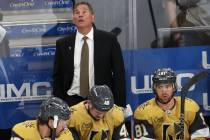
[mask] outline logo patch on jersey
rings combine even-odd
[[[90,129],[92,127],[92,123],[91,122],[89,123],[83,123],[82,125],[82,129]]]
[[[30,127],[28,128],[35,128],[35,124],[31,122],[24,122],[23,124],[26,128]]]
[[[160,126],[161,125],[163,124],[164,120],[164,118],[162,117],[155,117],[154,120],[155,123]]]
[[[163,140],[169,140],[167,139],[171,140],[176,139],[180,139],[180,133],[181,131],[180,124],[175,122],[172,124],[163,124]]]

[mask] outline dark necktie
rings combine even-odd
[[[82,47],[81,55],[80,70],[80,95],[85,98],[86,98],[88,93],[89,93],[89,50],[88,46],[87,41],[86,41],[88,37],[85,36],[83,37],[84,43]]]

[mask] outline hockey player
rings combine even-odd
[[[81,140],[120,140],[129,138],[129,136],[126,128],[124,122],[124,115],[121,107],[114,105],[114,102],[112,93],[108,86],[104,85],[100,86],[96,86],[92,87],[86,101],[83,101],[71,107],[72,114],[68,126],[69,127],[71,131],[77,132],[78,135]]]
[[[61,140],[74,140],[72,135],[66,125],[70,115],[70,111],[67,104],[62,100],[56,97],[51,97],[42,103],[40,113],[37,120],[31,120],[20,123],[15,125],[12,130],[11,140]]]
[[[134,113],[135,129],[135,137],[142,139],[171,140],[175,140],[180,139],[180,131],[179,127],[180,121],[180,108],[181,104],[180,101],[180,97],[175,97],[174,95],[177,89],[176,82],[176,76],[174,72],[169,68],[165,68],[159,69],[154,73],[153,79],[152,77],[153,83],[153,90],[156,96],[152,99],[148,101],[137,107]],[[204,120],[201,112],[197,103],[191,99],[187,98],[185,102],[185,117],[184,126],[184,140],[202,140],[209,136],[209,129]]]

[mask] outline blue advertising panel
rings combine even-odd
[[[5,129],[13,127],[16,123],[30,119],[34,119],[37,117],[40,107],[41,102],[52,95],[52,78],[53,64],[55,52],[55,43],[57,39],[70,34],[76,31],[76,27],[72,22],[72,16],[73,0],[1,0],[0,3],[1,21],[0,30],[1,34],[5,33],[4,39],[1,39],[1,50],[5,50],[5,55],[1,55],[0,62],[0,114],[2,115],[0,118],[0,129]]]
[[[29,119],[36,118],[41,101],[51,96],[52,88],[52,80],[53,60],[55,52],[55,46],[43,47],[17,48],[11,50],[11,57],[2,59],[0,61],[0,82],[1,80],[0,89],[0,113],[5,115],[0,118],[0,128],[9,128],[18,122],[20,122]],[[193,47],[179,48],[147,49],[131,50],[127,50],[123,52],[126,74],[127,103],[131,104],[133,110],[140,104],[148,100],[154,96],[152,89],[152,75],[157,68],[165,67],[169,67],[173,69],[177,75],[178,95],[181,88],[188,80],[196,74],[202,71],[209,71],[210,67],[210,58],[207,57],[210,52],[210,46]],[[188,97],[194,99],[200,106],[205,115],[210,115],[210,107],[209,103],[210,97],[208,96],[209,88],[209,83],[210,77],[203,79],[194,85],[189,90]]]
[[[210,52],[210,46],[199,46],[193,47],[173,48],[149,49],[141,49],[132,51],[124,52],[124,57],[126,69],[127,99],[127,103],[131,104],[133,110],[140,104],[150,99],[154,96],[152,89],[152,76],[154,72],[157,68],[169,67],[173,69],[177,75],[177,81],[178,89],[177,96],[181,88],[188,80],[196,74],[202,71],[209,71],[210,67],[210,58],[207,57]],[[205,115],[210,115],[210,107],[209,102],[210,98],[208,94],[210,86],[209,87],[210,76],[198,82],[190,88],[187,96],[195,100],[200,106]]]
[[[50,47],[38,48],[22,48],[11,49],[11,57],[5,58],[0,59],[0,103],[1,101],[0,108],[0,114],[2,114],[2,117],[0,117],[0,129],[11,128],[15,124],[22,121],[29,119],[36,118],[38,114],[40,105],[43,100],[51,96],[52,88],[52,74],[53,62],[55,51],[55,46],[48,46]]]
[[[40,108],[39,108],[42,101],[51,96],[52,92],[52,78],[53,64],[55,52],[55,43],[57,38],[66,35],[68,35],[76,31],[76,27],[72,23],[70,14],[68,19],[65,16],[72,12],[67,11],[72,8],[73,4],[72,0],[0,0],[0,8],[4,17],[2,22],[9,38],[10,57],[4,58],[0,58],[0,114],[2,115],[0,118],[0,129],[10,128],[17,123],[29,119],[33,119],[37,117]],[[188,80],[196,74],[202,71],[209,71],[210,67],[210,59],[207,54],[210,54],[210,46],[190,46],[192,47],[172,48],[164,48],[154,49],[148,48],[136,50],[126,50],[123,52],[126,74],[126,85],[127,103],[131,104],[133,110],[140,104],[154,97],[152,89],[152,75],[157,68],[166,67],[172,68],[177,74],[178,96],[181,88]],[[198,82],[189,89],[188,97],[197,101],[205,115],[210,115],[210,107],[209,102],[210,98],[208,94],[209,90],[209,84],[210,76]],[[53,42],[38,42],[36,38],[47,39],[52,38]],[[16,22],[17,18],[20,14],[23,18],[19,22]],[[41,13],[38,17],[34,16],[34,13]],[[46,14],[41,21],[40,16],[44,14]],[[23,17],[32,17],[33,14],[33,19],[27,19]],[[18,45],[15,44],[19,41],[24,41]],[[36,43],[32,42],[34,38]]]
[[[62,22],[58,23],[37,23],[33,24],[29,23],[27,24],[25,23],[21,24],[7,25],[3,27],[7,30],[8,37],[11,39],[18,38],[22,38],[39,37],[46,37],[61,36],[68,35],[72,33],[76,32],[76,27],[73,23],[67,22]]]
[[[59,8],[69,8],[73,7],[73,5],[72,0],[2,0],[0,1],[1,9],[4,11],[22,10],[36,10],[34,9],[38,10],[42,9]]]

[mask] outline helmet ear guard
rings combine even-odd
[[[156,70],[152,79],[153,83],[152,86],[154,93],[156,93],[155,86],[156,84],[163,83],[172,83],[174,86],[174,90],[175,88],[174,93],[177,91],[176,76],[176,74],[174,72],[171,68],[161,68],[163,69],[158,69]]]
[[[89,94],[88,95],[88,101],[89,99],[93,107],[100,111],[106,111],[110,110],[113,106],[114,105],[114,101],[113,97],[112,92],[108,86],[104,85],[99,85],[101,86],[96,86],[92,87]]]
[[[55,114],[53,124],[53,128],[57,128],[58,122],[58,116],[56,115]]]

